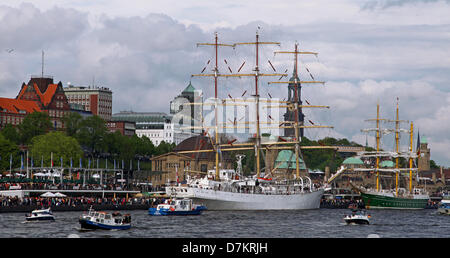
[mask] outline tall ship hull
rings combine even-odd
[[[408,197],[398,197],[381,193],[374,192],[372,193],[367,193],[361,192],[361,196],[365,204],[368,209],[425,209],[428,203],[429,197],[425,195],[421,195]]]
[[[287,194],[263,194],[243,193],[229,192],[210,189],[205,189],[190,187],[173,187],[168,189],[168,195],[180,197],[188,197],[193,199],[195,203],[205,205],[208,210],[297,210],[318,209],[320,206],[320,201],[325,190],[320,189],[310,192]]]
[[[320,205],[320,201],[324,193],[323,189],[312,192],[303,193],[288,195],[272,195],[243,193],[236,193],[210,190],[208,189],[197,189],[193,188],[194,200],[207,206],[209,210],[284,210],[282,209],[291,210],[318,209]]]

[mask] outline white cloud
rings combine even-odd
[[[416,128],[428,136],[433,158],[440,164],[450,165],[450,160],[445,147],[450,140],[447,134],[450,129],[450,100],[448,84],[450,80],[450,59],[445,58],[450,51],[450,21],[448,1],[434,1],[392,2],[380,1],[371,6],[369,1],[266,1],[180,1],[51,1],[37,0],[30,4],[23,4],[19,1],[4,0],[0,6],[0,34],[8,36],[0,39],[0,95],[15,98],[22,82],[28,81],[30,75],[40,73],[41,49],[46,52],[46,74],[53,74],[56,80],[81,85],[91,84],[95,76],[95,83],[113,89],[113,112],[128,110],[168,112],[169,102],[188,85],[191,74],[200,72],[208,60],[213,61],[214,53],[212,47],[197,47],[196,43],[214,41],[213,31],[219,31],[219,41],[226,43],[254,41],[256,26],[261,26],[261,41],[281,41],[281,47],[264,46],[261,51],[260,67],[271,71],[267,59],[272,60],[279,73],[288,68],[289,78],[292,73],[292,55],[273,55],[273,50],[292,50],[295,41],[299,41],[301,50],[319,51],[319,57],[301,56],[300,77],[310,79],[304,67],[308,67],[317,80],[327,81],[327,85],[304,85],[303,96],[312,104],[332,106],[330,110],[305,110],[307,117],[316,123],[334,125],[334,129],[306,133],[312,137],[331,136],[339,138],[345,137],[365,143],[365,137],[359,129],[369,126],[364,120],[376,116],[376,102],[380,101],[382,116],[393,119],[396,97],[400,98],[400,119],[413,120]],[[219,54],[220,72],[227,73],[228,69],[223,61],[225,57],[234,73],[245,59],[244,70],[248,72],[254,67],[254,47],[240,46],[234,50],[221,48]],[[220,79],[220,95],[241,95],[246,89],[248,95],[254,92],[253,79]],[[267,81],[279,79],[263,78],[260,84],[260,95],[286,98],[286,86],[267,86]],[[212,78],[192,78],[192,84],[205,92],[205,96],[212,96]],[[10,55],[5,52],[5,48],[16,48]]]

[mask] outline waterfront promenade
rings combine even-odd
[[[78,197],[49,198],[43,197],[27,197],[19,198],[21,197],[2,196],[0,199],[0,213],[11,212],[30,212],[35,209],[47,208],[49,207],[54,211],[87,211],[91,206],[97,210],[146,210],[151,207],[153,207],[162,202],[164,199],[160,197],[148,197],[116,198]]]

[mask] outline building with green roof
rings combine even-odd
[[[394,166],[394,162],[390,160],[384,160],[386,161],[382,161],[379,165],[379,167],[384,168],[393,168]]]
[[[278,169],[296,169],[296,159],[295,154],[293,151],[289,150],[281,150],[278,154],[276,159],[275,162],[275,167]],[[306,170],[306,167],[304,162],[300,157],[299,159],[300,169],[302,170]]]
[[[365,164],[363,162],[360,158],[354,157],[350,157],[346,159],[345,159],[342,164],[347,165],[361,165]]]

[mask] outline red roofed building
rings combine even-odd
[[[33,112],[47,112],[55,129],[62,129],[64,126],[61,119],[66,113],[70,112],[70,107],[67,98],[64,93],[62,83],[54,84],[52,77],[32,77],[28,83],[28,84],[23,83],[18,95],[15,99],[4,98],[0,98],[0,128],[3,128],[7,124],[17,125],[20,124],[25,116]]]

